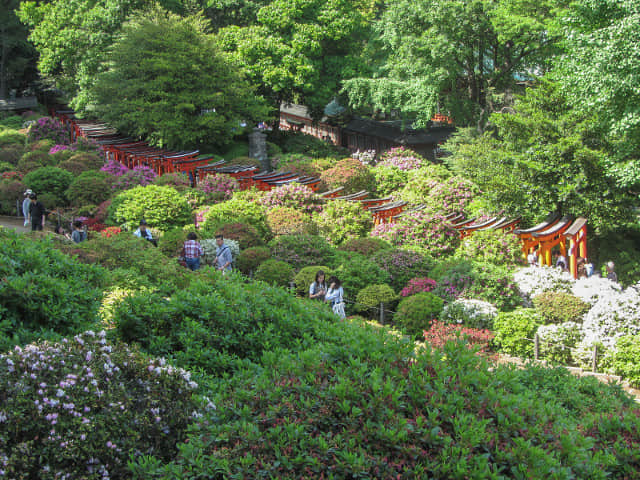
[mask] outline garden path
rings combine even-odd
[[[8,216],[0,216],[0,226],[16,230],[18,232],[25,232],[30,231],[30,227],[24,227],[24,220],[22,217]]]

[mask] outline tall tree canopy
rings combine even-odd
[[[19,18],[31,28],[30,39],[36,47],[39,54],[38,67],[41,74],[46,78],[53,80],[57,86],[73,98],[72,106],[81,110],[86,104],[87,99],[86,94],[93,82],[95,76],[100,70],[106,51],[118,34],[121,26],[131,12],[148,4],[145,0],[53,0],[44,2],[27,1],[20,3]],[[184,12],[192,2],[182,2],[178,0],[160,0],[162,5],[179,12]]]
[[[459,135],[444,146],[454,154],[446,160],[456,173],[471,178],[483,191],[484,208],[495,211],[505,209],[511,215],[519,214],[530,220],[539,219],[551,211],[587,217],[591,226],[599,233],[609,232],[627,224],[631,219],[631,205],[634,200],[607,172],[607,166],[611,158],[602,142],[595,116],[581,114],[569,107],[560,87],[556,83],[544,82],[538,87],[528,91],[526,96],[518,99],[513,113],[492,114],[492,128],[478,136]]]
[[[250,124],[266,117],[267,109],[262,99],[257,97],[249,84],[219,49],[213,37],[206,33],[210,23],[200,14],[182,17],[155,6],[147,11],[135,14],[122,28],[122,32],[108,54],[107,70],[99,75],[89,92],[92,107],[98,116],[124,132],[147,138],[152,144],[173,148],[191,147],[206,144],[225,144]]]
[[[505,0],[498,2],[491,0],[386,0],[384,13],[374,27],[379,37],[371,44],[373,49],[381,49],[385,53],[371,75],[354,78],[344,82],[352,107],[372,106],[386,112],[396,110],[408,117],[415,117],[417,125],[424,125],[438,107],[452,114],[458,124],[464,125],[485,118],[494,108],[495,96],[510,92],[518,81],[545,70],[548,60],[555,48],[556,16],[561,4],[555,0],[543,0],[536,2],[525,0]]]
[[[0,98],[6,98],[9,89],[23,86],[36,77],[35,61],[35,52],[33,46],[27,41],[28,31],[20,21],[15,12],[19,5],[19,0],[1,0],[0,5]]]
[[[218,31],[219,40],[224,49],[232,53],[256,84],[260,85],[260,91],[276,109],[282,101],[294,101],[306,104],[316,116],[339,90],[342,79],[356,76],[364,66],[359,54],[368,33],[368,24],[373,14],[373,0],[275,0],[258,10],[256,24],[244,27],[231,26]]]

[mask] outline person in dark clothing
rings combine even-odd
[[[34,193],[30,195],[31,202],[29,208],[29,215],[31,222],[32,232],[37,230],[42,231],[44,226],[46,215],[46,210],[44,206],[41,202],[37,200],[37,195]]]

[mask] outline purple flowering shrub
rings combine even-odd
[[[225,174],[215,174],[213,175],[209,175],[202,179],[198,182],[197,189],[205,194],[208,202],[217,202],[230,199],[234,192],[239,190],[239,184],[237,180],[230,176]]]
[[[59,120],[48,117],[41,117],[29,127],[27,136],[30,143],[46,139],[52,140],[55,144],[64,145],[70,145],[70,132]]]
[[[413,151],[402,147],[397,147],[386,151],[381,155],[381,159],[378,163],[377,166],[396,168],[400,170],[405,171],[421,168],[426,162],[425,158]]]
[[[435,289],[436,285],[436,281],[430,278],[426,277],[412,278],[408,283],[402,290],[399,294],[403,297],[410,296],[422,292],[430,292]]]
[[[75,148],[69,145],[57,144],[56,144],[48,151],[49,155],[53,155],[59,152],[64,151],[75,151]]]
[[[113,184],[113,189],[118,191],[131,189],[140,186],[145,186],[151,184],[156,177],[156,173],[152,168],[144,166],[138,166],[125,172],[123,175],[119,176]]]
[[[324,201],[320,196],[316,194],[309,187],[295,183],[286,184],[272,189],[265,194],[260,203],[266,207],[288,207],[306,213],[321,212]]]
[[[389,284],[393,287],[395,291],[400,291],[412,278],[423,277],[428,274],[432,260],[423,254],[407,250],[396,249],[392,250],[382,250],[373,255],[372,261],[381,267],[384,271],[388,272],[390,279]]]
[[[310,217],[304,213],[291,207],[280,206],[267,209],[266,216],[267,224],[275,236],[276,235],[313,234],[315,229]]]
[[[459,177],[452,177],[443,181],[433,181],[427,200],[429,204],[439,211],[445,214],[454,213],[463,213],[474,198],[478,195],[479,191],[478,187],[469,180]]]
[[[100,170],[104,172],[108,173],[114,176],[118,177],[122,176],[129,171],[129,168],[124,165],[116,160],[110,159]]]
[[[157,176],[153,181],[154,185],[166,186],[170,186],[174,188],[179,191],[183,191],[190,187],[190,183],[189,179],[186,174],[179,172],[174,173],[166,173],[160,176]]]
[[[147,359],[123,344],[109,345],[104,332],[88,331],[71,339],[63,339],[61,343],[42,343],[20,347],[0,356],[0,476],[8,478],[82,478],[86,479],[131,478],[127,464],[132,452],[142,455],[152,455],[163,461],[170,461],[177,452],[177,445],[185,440],[187,427],[199,413],[214,408],[210,402],[204,409],[196,402],[194,394],[197,384],[191,380],[189,372],[166,365],[163,359]]]

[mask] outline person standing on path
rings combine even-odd
[[[606,266],[607,275],[607,279],[608,279],[614,282],[617,282],[618,280],[616,272],[614,271],[615,265],[613,261],[609,261]]]
[[[41,231],[43,230],[46,217],[46,210],[44,206],[41,202],[37,200],[37,196],[34,192],[30,196],[29,216],[31,220],[31,226],[32,231]]]
[[[215,236],[217,246],[215,262],[218,270],[222,271],[224,273],[229,272],[233,269],[231,265],[233,260],[231,252],[228,246],[224,244],[224,240],[223,235],[219,234]]]
[[[195,232],[191,232],[187,235],[187,239],[183,246],[183,251],[186,264],[189,269],[193,271],[198,270],[200,266],[200,258],[203,254],[203,250],[200,244],[197,240],[197,236]]]
[[[29,224],[29,208],[31,203],[30,196],[30,195],[34,193],[31,189],[27,189],[24,193],[24,197],[22,205],[22,210],[24,218],[24,227],[27,227]]]

